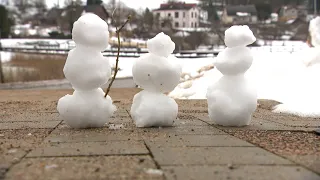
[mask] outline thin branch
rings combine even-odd
[[[130,15],[129,15],[126,21],[120,28],[119,30],[116,26],[116,31],[118,42],[117,56],[116,61],[116,65],[114,75],[107,89],[104,97],[106,98],[107,97],[109,92],[110,92],[111,87],[116,77],[118,70],[118,65],[120,53],[121,42],[120,39],[120,33],[124,26],[130,21],[131,17]]]

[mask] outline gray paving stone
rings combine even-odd
[[[286,130],[297,131],[301,130],[306,131],[311,131],[315,129],[315,127],[298,127],[290,126],[280,123],[274,121],[256,118],[252,118],[252,119],[251,123],[247,126],[239,127],[226,127],[217,125],[212,121],[209,118],[206,114],[197,114],[194,116],[220,129],[237,129],[260,130]]]
[[[132,131],[128,131],[120,129],[116,130],[111,130],[107,128],[89,129],[83,129],[79,130],[75,129],[71,129],[67,128],[69,129],[55,129],[45,140],[45,142],[98,142],[113,141],[117,141],[138,140],[142,140],[142,138]]]
[[[268,152],[268,151],[262,149],[257,147],[186,147],[168,147],[164,148],[155,146],[149,146],[154,156],[156,161],[161,165],[212,165],[233,164],[256,165],[264,165],[287,164],[292,164],[292,162]]]
[[[136,130],[144,135],[155,134],[170,134],[174,135],[193,134],[197,134],[201,135],[208,134],[226,134],[226,133],[216,128],[209,126],[176,126],[172,127],[154,128],[140,128]]]
[[[0,123],[0,130],[18,129],[30,129],[34,128],[43,129],[51,129],[56,127],[61,121],[44,121],[38,122],[34,121],[30,122],[26,121],[24,122],[10,122]]]
[[[79,156],[102,155],[126,155],[133,154],[131,155],[140,154],[147,154],[149,153],[147,149],[142,141],[111,141],[107,142],[95,142],[73,143],[54,143],[44,144],[43,147],[39,147],[29,153],[26,157],[54,157]]]
[[[145,139],[148,145],[164,147],[218,147],[225,146],[223,147],[234,146],[232,147],[241,146],[255,146],[247,142],[234,137],[230,135],[178,135],[176,136],[159,136],[151,139],[147,137]]]
[[[82,179],[93,180],[112,179],[116,180],[121,179],[140,179],[144,180],[155,179],[163,179],[165,178],[161,175],[147,173],[147,169],[156,169],[156,166],[150,156],[92,156],[90,157],[73,157],[39,158],[26,158],[20,163],[12,167],[7,174],[7,179],[12,180],[40,180],[47,179],[51,180],[64,179]]]
[[[202,121],[195,117],[192,118],[194,119],[178,119],[174,121],[174,126],[204,126],[208,125],[208,124]]]
[[[179,107],[178,111],[181,113],[208,113],[208,109],[204,107],[197,107],[187,108]]]
[[[318,120],[271,120],[271,121],[282,124],[287,126],[300,127],[313,127],[315,128],[320,127],[320,121]]]
[[[57,121],[61,120],[61,116],[60,118],[58,113],[57,113],[33,112],[28,111],[26,112],[14,114],[11,114],[0,116],[1,120],[1,122],[11,122],[28,121],[33,121],[31,122],[37,121],[41,122],[46,121],[44,122],[51,121]]]
[[[320,176],[320,156],[316,154],[312,154],[314,155],[285,155],[285,157],[291,160],[296,163],[308,168],[313,171],[319,174]]]
[[[299,166],[257,166],[253,165],[253,166],[217,166],[205,166],[177,167],[163,167],[165,175],[168,180],[228,180],[282,180],[319,180],[320,176]]]

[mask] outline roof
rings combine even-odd
[[[104,6],[100,5],[96,4],[98,5],[88,5],[84,7],[84,11],[87,12],[95,13],[97,15],[101,17],[99,18],[105,19],[109,17],[109,13],[106,10]]]
[[[257,15],[257,11],[255,6],[253,5],[238,5],[234,6],[227,6],[226,9],[228,15],[231,16],[236,16],[238,12],[245,13],[250,13],[252,15]]]
[[[197,6],[198,5],[193,3],[177,2],[171,2],[173,3],[169,3],[161,4],[159,9],[155,9],[154,11],[170,10],[188,10],[192,8]]]

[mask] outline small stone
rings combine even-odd
[[[146,159],[139,159],[139,163],[143,163],[145,160]]]
[[[46,165],[45,168],[46,170],[56,168],[59,166],[57,164],[53,164],[51,165]]]
[[[33,133],[28,133],[28,136],[31,136],[32,134]]]
[[[228,169],[233,170],[231,169],[235,169],[235,168],[232,164],[228,164]]]
[[[0,134],[0,137],[4,137],[4,134]]]
[[[191,131],[194,131],[194,129],[191,129]]]
[[[10,154],[16,153],[17,151],[17,149],[11,149],[7,152]]]
[[[94,172],[99,172],[100,170],[99,166],[98,168],[96,168]]]
[[[320,135],[320,128],[319,128],[315,130],[314,129],[314,133],[318,135]]]

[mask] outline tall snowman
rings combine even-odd
[[[67,95],[59,99],[57,108],[60,115],[68,125],[74,128],[79,128],[102,127],[113,114],[116,108],[112,103],[112,99],[108,96],[104,99],[104,91],[99,87],[108,82],[108,81],[111,76],[111,68],[108,59],[100,53],[107,48],[109,36],[108,27],[107,23],[95,14],[90,13],[86,13],[77,20],[74,24],[72,32],[72,38],[76,44],[76,47],[69,52],[63,71],[66,77],[70,82],[72,86],[75,90],[72,95]]]
[[[175,100],[162,93],[171,92],[178,84],[182,70],[181,66],[177,63],[177,59],[173,56],[169,55],[175,50],[175,45],[171,38],[163,33],[159,33],[153,38],[147,41],[148,53],[142,56],[135,61],[132,68],[133,78],[136,84],[143,88],[144,90],[135,95],[133,101],[130,113],[137,127],[167,126],[172,126],[174,121],[177,117],[178,111],[178,106]]]
[[[213,65],[224,75],[216,82],[208,87],[206,97],[207,97],[209,117],[218,125],[227,126],[244,126],[250,123],[252,114],[255,110],[257,105],[257,93],[255,88],[244,75],[247,70],[251,67],[253,61],[253,57],[249,48],[245,46],[253,43],[256,39],[248,26],[245,25],[241,26],[233,26],[225,31],[225,43],[227,47],[217,57]]]

